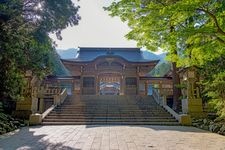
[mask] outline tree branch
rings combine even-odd
[[[216,39],[220,42],[224,44],[225,44],[225,41],[221,38],[217,36],[216,35]]]
[[[215,25],[217,28],[217,32],[225,36],[225,33],[221,28],[215,15],[208,10],[202,8],[198,8],[197,10],[202,11],[209,15],[213,20],[215,24]]]

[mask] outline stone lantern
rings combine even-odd
[[[199,89],[197,85],[198,80],[196,72],[196,68],[192,67],[188,68],[186,68],[183,73],[183,79],[187,86],[186,93],[186,97],[187,97],[186,99],[182,99],[182,109],[183,113],[185,113],[189,114],[193,117],[202,117],[203,113],[202,102],[202,100],[199,93]],[[185,94],[185,93],[181,93],[184,94]]]

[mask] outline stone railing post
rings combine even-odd
[[[35,112],[35,107],[33,112],[34,113],[30,115],[29,121],[31,125],[34,125],[41,124],[43,118],[44,118],[57,106],[62,104],[66,98],[67,96],[67,90],[65,89],[63,89],[61,93],[61,89],[56,88],[52,89],[45,89],[42,87],[41,87],[38,93],[39,103],[39,113],[35,113],[38,111]],[[53,97],[54,103],[51,107],[46,110],[44,110],[44,96],[46,95],[50,96],[52,95]],[[38,102],[37,100],[35,104],[34,102],[34,106],[36,103],[36,109],[37,107]]]
[[[57,106],[60,104],[60,95],[54,95],[54,105]]]
[[[165,109],[173,116],[177,119],[175,120],[178,120],[180,124],[185,125],[191,125],[191,121],[192,123],[190,115],[186,114],[178,114],[171,108],[167,105],[166,96],[161,97],[159,93],[155,90],[157,89],[153,89],[153,97],[157,103],[163,107]]]

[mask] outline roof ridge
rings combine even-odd
[[[134,47],[79,47],[79,50],[82,51],[95,51],[93,50],[98,51],[117,51],[115,50],[124,51],[140,51],[140,48]]]

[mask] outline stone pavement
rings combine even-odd
[[[44,149],[51,150],[51,149],[58,150],[79,150],[100,149],[105,150],[110,149],[117,150],[115,149],[127,150],[125,149],[134,150],[177,150],[225,150],[225,136],[223,136],[198,129],[193,127],[175,126],[117,126],[109,125],[111,126],[77,125],[64,126],[42,126],[26,127],[14,133],[11,133],[6,135],[0,136],[0,149],[7,150],[26,150],[30,149],[39,150]]]

